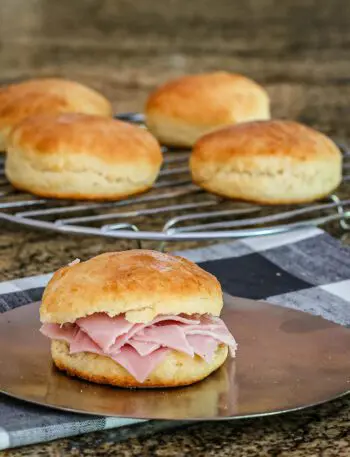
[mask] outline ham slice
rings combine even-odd
[[[88,352],[95,353],[100,355],[104,355],[103,351],[85,332],[80,329],[79,329],[75,337],[71,343],[70,344],[70,354],[72,354],[82,352]]]
[[[192,357],[194,356],[193,348],[189,345],[182,327],[175,325],[157,326],[153,325],[144,329],[142,332],[136,334],[133,338],[133,340],[145,342],[150,342],[159,344],[160,346],[167,347],[171,349],[186,353]]]
[[[78,319],[75,324],[65,324],[61,326],[57,324],[44,324],[40,331],[49,338],[66,341],[70,346],[70,353],[89,352],[106,356],[123,366],[138,382],[143,382],[149,375],[164,359],[171,349],[187,354],[192,357],[196,354],[210,364],[220,343],[228,345],[232,356],[234,356],[237,345],[233,337],[224,323],[220,318],[207,315],[203,316],[188,316],[160,315],[147,324],[131,323],[122,315],[111,317],[104,313],[96,313],[87,317]]]
[[[194,335],[198,335],[207,336],[217,340],[218,343],[222,343],[227,345],[230,349],[230,354],[234,357],[237,344],[235,340],[225,327],[215,331],[211,329],[200,328],[196,329],[197,328],[189,329],[185,329],[186,336]]]
[[[73,324],[65,324],[62,326],[55,324],[43,324],[40,330],[42,334],[52,339],[56,339],[58,340],[65,341],[69,344],[70,348],[70,354],[81,352],[90,352],[95,353],[100,355],[104,355],[103,350],[86,334],[80,328]]]
[[[61,326],[57,324],[52,324],[46,323],[41,326],[40,331],[43,335],[49,337],[50,339],[54,339],[66,341],[69,345],[73,341],[79,329],[73,324],[65,324]]]
[[[200,321],[197,319],[193,319],[185,318],[181,316],[166,315],[162,315],[157,317],[149,324],[135,324],[129,331],[129,332],[116,338],[114,344],[109,348],[108,352],[112,355],[120,352],[120,348],[127,343],[134,347],[138,351],[140,355],[146,355],[151,352],[150,347],[154,347],[153,351],[161,346],[161,344],[143,345],[140,343],[147,343],[147,341],[141,340],[136,341],[136,340],[132,338],[135,334],[140,334],[142,330],[151,325],[157,324],[161,323],[162,325],[168,323],[193,324],[199,324]],[[193,351],[189,348],[188,349],[193,356]]]
[[[112,357],[115,361],[125,368],[138,382],[144,382],[150,373],[165,359],[166,355],[170,352],[169,349],[164,348],[156,349],[153,353],[149,354],[145,357],[140,356],[138,352],[132,347],[127,344],[120,352]]]
[[[160,348],[160,345],[155,343],[149,342],[136,341],[132,339],[127,343],[131,346],[143,357],[148,355],[155,351],[155,350]]]
[[[133,336],[134,335],[140,331],[145,328],[146,324],[134,324],[132,328],[129,331],[129,332],[116,338],[115,342],[114,343],[109,349],[109,354],[115,354],[120,352],[121,347],[122,347],[127,343],[128,343]]]
[[[209,336],[201,335],[188,335],[186,337],[188,342],[193,349],[194,352],[202,358],[209,364],[212,360],[216,351],[218,344],[217,340]]]
[[[81,318],[76,321],[77,325],[82,328],[106,353],[114,343],[117,337],[127,333],[135,325],[129,322],[122,316],[110,317],[104,313],[96,313],[85,318]]]
[[[81,318],[76,321],[77,325],[83,329],[105,352],[118,353],[121,347],[128,342],[128,339],[132,337],[135,332],[144,328],[150,324],[133,324],[129,322],[122,316],[110,317],[104,313],[96,313],[92,315],[84,318]],[[153,324],[163,321],[175,322],[183,324],[198,324],[200,321],[196,319],[185,318],[181,316],[165,315],[155,317],[151,324]]]

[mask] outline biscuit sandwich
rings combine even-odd
[[[77,261],[57,271],[53,276],[44,293],[40,310],[41,332],[51,340],[51,351],[53,362],[57,368],[71,375],[93,382],[123,387],[156,387],[160,388],[190,385],[207,377],[224,363],[229,353],[234,356],[236,348],[236,342],[223,321],[219,317],[223,304],[221,287],[216,278],[193,263],[183,258],[146,250],[129,250],[131,251],[104,253],[85,262]]]

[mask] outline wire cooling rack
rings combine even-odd
[[[191,182],[188,166],[189,151],[164,151],[164,164],[154,188],[142,195],[115,202],[78,202],[37,198],[28,194],[14,190],[6,179],[4,172],[4,158],[0,158],[0,220],[19,224],[33,228],[51,230],[63,233],[92,235],[127,239],[141,241],[197,241],[229,239],[267,235],[290,231],[309,226],[320,226],[333,221],[338,221],[342,229],[350,230],[350,199],[348,199],[350,186],[345,183],[350,181],[350,152],[343,147],[339,146],[344,156],[343,182],[339,189],[324,200],[312,204],[288,206],[261,206],[224,199],[205,192]],[[142,115],[128,113],[116,116],[121,119],[136,123],[142,123]]]

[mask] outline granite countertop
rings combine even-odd
[[[313,126],[338,139],[349,140],[350,126],[348,119],[350,100],[349,73],[350,3],[345,0],[283,0],[253,0],[249,2],[234,2],[227,0],[171,0],[164,2],[157,0],[130,1],[86,0],[75,2],[68,0],[1,0],[0,5],[0,83],[36,76],[60,75],[86,83],[105,93],[113,101],[115,112],[141,111],[148,92],[155,86],[170,77],[193,72],[221,69],[244,73],[265,85],[271,97],[274,117],[293,118]],[[149,437],[131,438],[119,444],[113,442],[118,431],[106,431],[0,453],[5,456],[75,456],[82,455],[155,456],[290,456],[350,456],[350,399],[345,399],[302,412],[268,418],[222,423],[203,423],[174,431],[157,433]],[[132,245],[126,241],[98,238],[66,236],[2,225],[0,233],[0,280],[49,272],[76,257],[86,258],[107,250],[128,248]],[[349,244],[350,237],[333,224],[326,229]],[[344,195],[349,195],[350,184],[344,188]],[[178,249],[186,246],[177,244],[169,247]]]
[[[120,431],[113,430],[88,434],[81,436],[23,448],[2,453],[0,455],[15,457],[64,457],[68,456],[83,457],[103,457],[107,456],[120,457],[195,457],[309,457],[343,457],[350,455],[349,431],[350,415],[350,400],[346,399],[301,412],[267,418],[236,421],[203,423],[165,432],[152,433],[142,438],[132,437],[116,445]]]

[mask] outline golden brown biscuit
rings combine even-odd
[[[259,119],[270,119],[269,98],[265,90],[255,82],[241,75],[224,72],[217,72],[187,76],[168,82],[153,92],[148,99],[145,110],[147,126],[160,142],[172,146],[191,147],[200,136],[228,125]]]
[[[49,116],[45,115],[29,117],[19,124],[12,130],[8,140],[8,152],[5,165],[6,176],[15,187],[45,197],[76,199],[91,199],[112,200],[143,192],[152,186],[158,174],[162,161],[162,155],[159,144],[151,134],[142,128],[106,117],[77,114],[65,114],[60,116]]]
[[[190,164],[193,181],[210,192],[227,197],[269,204],[288,204],[308,202],[324,197],[337,187],[341,181],[342,171],[342,156],[336,145],[327,137],[321,133],[293,121],[271,120],[272,121],[253,122],[232,126],[204,136],[195,145],[190,160]]]
[[[84,262],[62,268],[54,274],[44,293],[40,313],[41,321],[45,323],[62,323],[73,322],[80,318],[96,312],[105,312],[112,317],[124,312],[129,322],[148,322],[160,314],[202,314],[209,313],[215,316],[219,315],[223,305],[221,287],[216,278],[193,263],[183,258],[146,250],[128,250],[130,251],[105,253]]]
[[[14,84],[0,89],[0,151],[6,151],[6,140],[10,131],[14,126],[27,117],[38,114],[52,114],[70,112],[76,112],[104,116],[112,116],[112,108],[110,102],[100,94],[94,90],[76,82],[55,78],[48,78],[46,79],[36,79],[23,82],[18,84]]]

